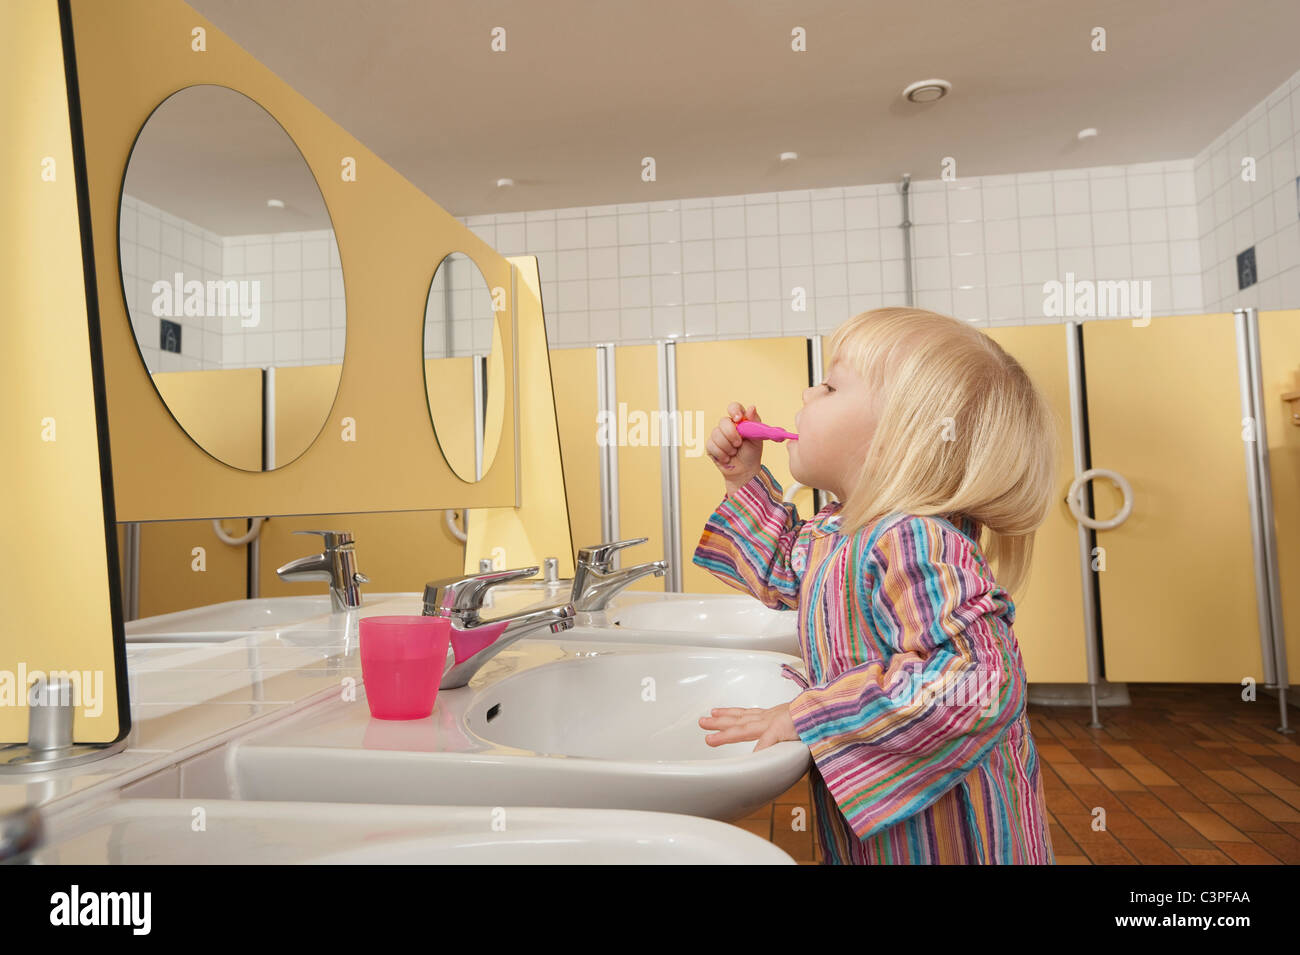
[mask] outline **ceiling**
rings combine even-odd
[[[1300,68],[1300,4],[1293,0],[993,0],[916,0],[888,5],[819,0],[547,0],[370,0],[188,0],[198,11],[448,211],[465,215],[897,181],[906,172],[916,180],[938,178],[941,158],[954,156],[959,177],[1185,158],[1193,156]],[[916,106],[900,97],[904,85],[935,76],[952,82],[952,92],[939,102]],[[805,28],[808,52],[791,52],[791,29]],[[1107,30],[1107,52],[1091,52],[1092,28]],[[657,181],[641,181],[642,157],[655,157]],[[491,52],[491,29],[506,29],[506,52]],[[1076,139],[1085,126],[1099,130],[1095,139]],[[783,151],[798,152],[797,162],[780,163]],[[516,181],[508,190],[495,185],[502,176]]]

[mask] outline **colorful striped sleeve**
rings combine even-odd
[[[970,773],[986,756],[1021,713],[1025,704],[1024,672],[1010,627],[1015,607],[977,559],[970,542],[935,519],[904,515],[865,553],[865,529],[857,533],[849,605],[861,633],[871,633],[892,652],[884,661],[855,666],[798,694],[789,710],[799,736],[808,746],[828,788],[857,836],[865,839],[928,807]]]
[[[708,519],[693,557],[693,563],[704,568],[726,583],[749,592],[766,606],[777,609],[798,607],[800,576],[792,562],[797,536],[806,522],[799,520],[795,505],[784,503],[782,489],[768,469],[760,464],[760,471],[755,477],[726,497]]]

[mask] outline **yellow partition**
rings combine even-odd
[[[684,342],[676,344],[677,403],[684,425],[689,422],[696,446],[679,448],[682,553],[677,556],[683,569],[682,588],[685,592],[735,593],[734,589],[691,562],[706,520],[726,495],[722,476],[704,449],[704,443],[732,401],[754,406],[764,421],[794,431],[793,418],[803,404],[803,393],[809,384],[806,337]],[[784,489],[792,485],[787,443],[765,442],[762,461]],[[811,491],[804,491],[802,499],[795,500],[801,518],[812,517]]]
[[[643,415],[648,422],[651,413],[660,408],[657,345],[633,345],[615,347],[615,390],[618,407],[614,408],[609,438],[617,443],[619,539],[646,537],[648,542],[619,552],[620,566],[625,567],[662,558],[672,560],[681,558],[664,552],[662,470],[659,443],[647,424],[636,430],[637,415]],[[664,578],[651,575],[629,584],[628,590],[664,592]],[[592,542],[579,541],[580,546]]]
[[[544,558],[557,557],[559,577],[572,578],[574,570],[574,555],[556,415],[556,406],[541,298],[541,283],[536,256],[518,256],[508,259],[516,269],[517,339],[519,349],[516,359],[520,400],[520,441],[517,457],[521,467],[519,499],[515,507],[470,509],[464,555],[464,573],[477,573],[480,559],[491,559],[496,570],[536,566],[539,580],[544,573]]]
[[[501,289],[503,353],[514,356],[511,265],[500,254],[182,0],[70,0],[79,71],[89,179],[89,208],[95,249],[100,251],[97,274],[118,519],[126,521],[511,505],[517,500],[514,375],[507,369],[501,447],[483,481],[462,482],[445,464],[429,422],[418,331],[435,267],[453,249],[472,257],[491,289]],[[321,435],[292,466],[259,474],[230,468],[211,458],[177,426],[150,382],[136,346],[122,292],[117,250],[118,212],[124,173],[135,138],[153,109],[179,88],[212,83],[240,91],[266,109],[293,139],[321,189],[338,244],[346,296],[346,357],[330,417]],[[160,485],[155,476],[162,469],[171,479]],[[49,273],[43,265],[34,270],[44,280]]]
[[[1237,683],[1245,677],[1261,678],[1262,668],[1233,318],[1231,314],[1154,317],[1145,328],[1127,320],[1088,321],[1082,325],[1092,466],[1116,470],[1131,483],[1134,499],[1132,515],[1119,528],[1097,532],[1097,544],[1104,550],[1105,568],[1098,576],[1106,679],[1113,681]],[[1093,482],[1097,517],[1104,519],[1117,513],[1121,501],[1113,485],[1105,479]]]
[[[233,600],[245,599],[248,595],[247,545],[232,546],[221,541],[216,535],[210,520],[145,523],[140,525],[139,594],[138,617],[145,617]],[[233,537],[240,537],[248,530],[245,520],[226,520],[221,523],[226,533]]]
[[[262,415],[263,395],[262,372],[261,368],[247,368],[158,373],[153,375],[153,382],[171,413],[185,422],[185,430],[218,461],[245,470],[260,471],[262,467]]]
[[[106,441],[100,377],[92,350],[99,338],[88,305],[59,11],[54,0],[0,3],[0,57],[11,80],[0,91],[0,123],[5,140],[0,157],[0,284],[4,313],[0,320],[0,493],[8,508],[5,546],[0,549],[0,577],[5,583],[6,618],[0,632],[0,742],[26,742],[28,735],[27,689],[34,671],[77,671],[74,681],[83,695],[73,717],[76,742],[111,743],[127,735],[130,723],[111,500],[106,500],[100,443]],[[59,791],[62,782],[35,783],[32,794]]]
[[[1258,313],[1262,372],[1261,380],[1269,446],[1271,484],[1274,507],[1273,527],[1276,538],[1289,679],[1292,684],[1300,683],[1300,427],[1292,421],[1292,413],[1300,410],[1300,403],[1289,404],[1281,399],[1282,394],[1300,392],[1300,310]]]
[[[1022,590],[1011,596],[1016,608],[1014,630],[1029,681],[1046,683],[1087,683],[1086,634],[1084,624],[1084,604],[1077,525],[1064,500],[1074,473],[1068,366],[1068,338],[1072,330],[1064,324],[1049,324],[981,329],[1022,365],[1051,407],[1058,432],[1057,489],[1054,505],[1036,534],[1029,576]]]
[[[551,349],[550,356],[566,494],[569,505],[570,535],[574,550],[602,542],[600,471],[600,450],[596,439],[599,404],[598,397],[597,348]]]

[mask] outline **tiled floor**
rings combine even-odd
[[[1128,684],[1132,706],[1101,708],[1102,730],[1088,729],[1089,708],[1029,706],[1031,728],[1041,758],[1056,864],[1300,864],[1300,736],[1276,733],[1280,714],[1276,699],[1261,692],[1258,702],[1241,702],[1240,687],[1229,685]],[[817,864],[806,776],[781,797],[736,825],[769,839],[802,864]],[[1095,807],[1105,809],[1105,829],[1093,831]],[[1291,707],[1290,726],[1300,730],[1300,710]],[[805,831],[793,831],[792,819],[806,818]]]

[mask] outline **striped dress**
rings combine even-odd
[[[823,864],[954,863],[1054,863],[1038,757],[1027,718],[1025,670],[1013,631],[1014,603],[997,584],[977,543],[978,523],[956,514],[957,525],[943,518],[893,513],[847,536],[838,533],[840,503],[831,504],[810,520],[801,521],[769,470],[761,466],[760,473],[722,502],[707,521],[692,561],[770,607],[797,610],[799,640],[808,678],[786,665],[782,671],[803,688],[789,706],[794,727],[811,752],[813,816]]]

